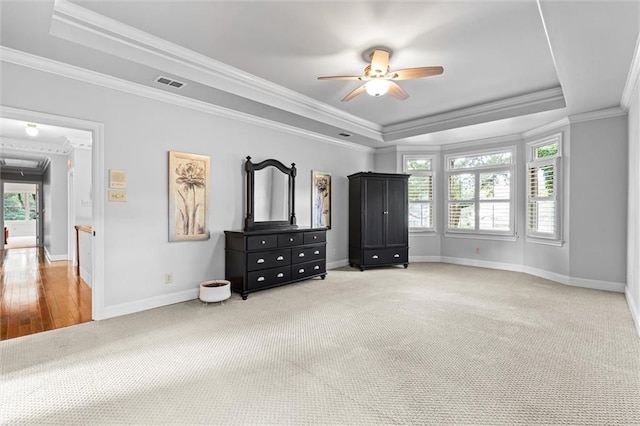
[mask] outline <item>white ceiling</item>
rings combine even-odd
[[[558,1],[550,0],[470,1],[377,2],[367,1],[100,1],[61,0],[32,2],[0,2],[2,15],[0,39],[3,47],[36,55],[282,123],[336,139],[341,131],[351,134],[348,141],[376,148],[399,144],[442,144],[522,132],[571,115],[619,107],[638,37],[640,5],[638,1]],[[444,75],[398,83],[411,95],[405,102],[389,97],[374,98],[364,94],[347,103],[339,101],[359,84],[353,81],[317,81],[320,75],[360,75],[367,64],[363,53],[376,45],[391,48],[391,69],[437,65],[444,66]],[[182,90],[162,86],[153,81],[160,74],[188,83]]]

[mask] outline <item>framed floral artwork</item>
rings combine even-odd
[[[208,205],[210,162],[210,158],[206,156],[173,151],[169,151],[169,241],[209,240],[210,236],[208,225]]]
[[[331,174],[327,172],[316,171],[312,170],[312,217],[311,224],[313,228],[331,228]]]

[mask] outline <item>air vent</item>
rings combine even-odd
[[[339,133],[339,136],[346,137],[350,137],[351,135],[347,133],[346,133],[342,132],[344,133]]]
[[[185,83],[170,79],[171,78],[160,76],[154,81],[157,83],[170,86],[177,88],[181,88],[186,85]]]

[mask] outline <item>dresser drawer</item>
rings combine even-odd
[[[284,233],[286,234],[281,234],[277,236],[277,243],[278,247],[286,247],[295,246],[303,244],[303,233]]]
[[[367,265],[386,264],[391,264],[408,263],[408,248],[402,248],[400,249],[396,249],[364,250],[363,264]]]
[[[294,280],[299,279],[318,274],[326,272],[326,262],[323,260],[317,260],[319,261],[310,262],[299,264],[295,264],[291,266],[291,279]]]
[[[316,231],[312,232],[305,232],[304,235],[304,244],[308,244],[325,242],[326,240],[326,231]]]
[[[290,275],[290,266],[285,266],[281,267],[251,272],[248,273],[247,283],[247,290],[253,290],[268,287],[284,283],[291,280]]]
[[[297,247],[291,249],[291,263],[295,264],[305,262],[324,259],[325,257],[326,248],[325,245],[317,245],[319,246],[303,247]]]
[[[262,250],[272,248],[276,248],[278,245],[278,235],[260,235],[256,236],[247,236],[247,250],[251,251],[258,250]]]
[[[248,253],[247,256],[247,270],[252,271],[272,268],[291,264],[291,249],[284,249],[282,250],[278,250],[262,252]]]

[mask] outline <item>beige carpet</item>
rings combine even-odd
[[[236,295],[223,305],[193,301],[109,320],[86,324],[1,342],[0,421],[4,424],[471,424],[541,425],[546,424],[640,425],[640,343],[623,295],[565,286],[524,274],[451,265],[427,263],[362,272],[347,268],[331,271],[325,281],[317,279],[253,294],[244,302]]]

